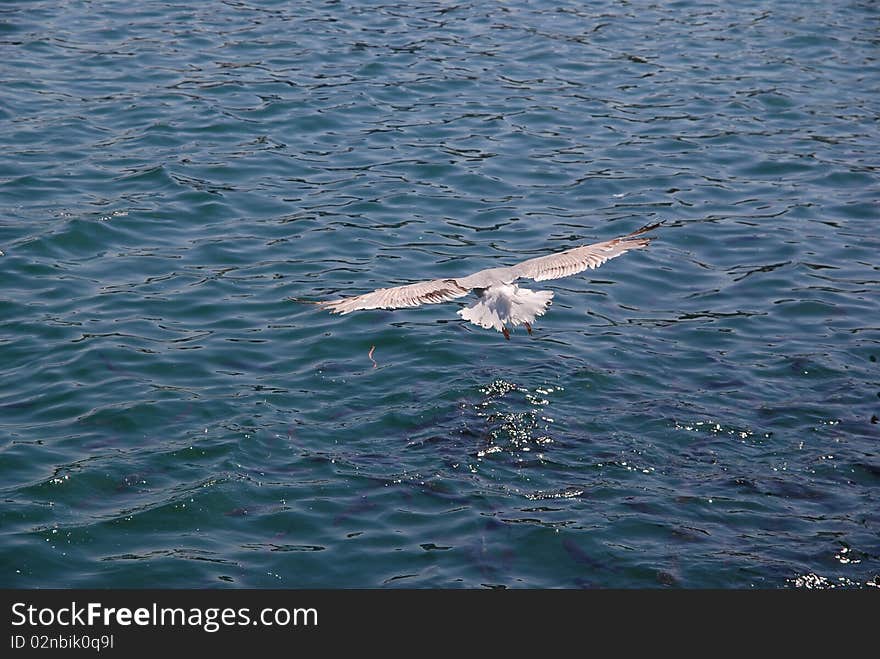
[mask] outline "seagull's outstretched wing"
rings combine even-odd
[[[607,241],[574,248],[561,252],[527,260],[513,266],[486,269],[465,277],[440,279],[381,289],[362,295],[316,303],[334,313],[345,314],[358,310],[415,307],[425,304],[441,303],[465,296],[473,289],[481,289],[502,283],[510,283],[519,278],[530,278],[537,281],[566,277],[590,268],[596,268],[605,262],[630,250],[644,248],[649,244],[650,239],[641,235],[656,228],[660,222],[642,227],[630,234]]]
[[[366,294],[325,302],[318,303],[334,313],[345,314],[358,310],[375,309],[389,309],[421,306],[419,305],[446,302],[467,295],[471,289],[460,285],[456,279],[443,279],[421,282],[402,286],[387,288],[382,288]]]
[[[541,257],[530,259],[510,267],[511,274],[518,278],[528,278],[538,281],[565,277],[576,274],[585,270],[598,267],[607,261],[633,249],[640,249],[646,247],[651,239],[641,235],[658,227],[662,223],[655,223],[643,227],[627,235],[602,242],[578,247]]]

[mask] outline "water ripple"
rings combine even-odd
[[[880,327],[877,252],[878,105],[867,80],[876,75],[876,12],[870,3],[536,4],[521,1],[404,7],[379,1],[350,3],[90,4],[34,2],[0,8],[0,129],[0,266],[3,272],[0,407],[4,584],[11,587],[193,586],[258,587],[875,587],[880,563],[877,505]],[[543,283],[557,295],[531,337],[517,332],[509,341],[460,321],[454,304],[332,317],[307,302],[425,278],[450,277],[614,236],[659,219],[668,220],[652,247],[573,278]]]

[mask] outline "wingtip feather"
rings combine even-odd
[[[651,231],[665,224],[666,220],[662,220],[657,222],[647,224],[634,231],[626,236],[627,238],[637,236]],[[648,238],[647,240],[654,239],[652,238]]]
[[[316,302],[317,306],[330,312],[331,313],[343,315],[351,311],[344,308],[345,299],[339,299],[335,300],[323,301]]]

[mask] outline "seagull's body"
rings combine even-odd
[[[658,227],[658,223],[645,226],[627,235],[602,242],[578,247],[545,256],[529,259],[513,266],[486,269],[464,277],[433,280],[389,288],[379,289],[367,294],[318,303],[335,313],[346,314],[356,310],[405,308],[454,300],[474,291],[478,299],[470,306],[457,312],[461,317],[481,327],[500,331],[509,340],[509,327],[524,325],[531,335],[531,323],[545,312],[552,302],[553,291],[534,291],[519,287],[514,281],[524,278],[540,281],[565,277],[599,266],[611,259],[633,249],[640,249],[649,245],[650,239],[641,235]]]

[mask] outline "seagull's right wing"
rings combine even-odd
[[[657,228],[661,223],[655,223],[641,228],[627,235],[602,242],[574,248],[553,254],[524,261],[509,269],[518,277],[528,278],[538,281],[566,277],[583,271],[589,268],[597,268],[605,262],[630,250],[644,248],[649,244],[651,239],[640,235]]]
[[[389,309],[419,306],[423,304],[439,303],[449,301],[467,295],[471,289],[460,285],[456,279],[445,279],[421,282],[402,286],[379,289],[366,294],[330,301],[317,303],[335,313],[346,314],[356,310],[379,309]]]

